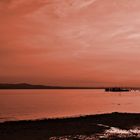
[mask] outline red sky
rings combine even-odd
[[[96,86],[111,85],[140,86],[140,9],[140,0],[1,0],[0,3],[0,61],[0,82],[6,82],[11,83],[24,82],[36,84],[67,85]]]

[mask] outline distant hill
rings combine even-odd
[[[80,87],[76,86],[78,87],[74,86],[56,86],[40,85],[36,85],[25,83],[10,84],[8,83],[0,83],[0,89],[103,89],[107,92],[109,92],[108,89],[112,89],[109,91],[116,92],[127,91],[136,90],[140,90],[140,87],[114,87],[116,88],[112,87],[82,87],[78,86]],[[114,90],[115,89],[117,90]]]
[[[94,89],[94,87],[69,87],[55,86],[40,85],[35,85],[24,83],[14,84],[0,83],[0,89]]]
[[[61,87],[53,86],[39,85],[34,85],[25,83],[13,84],[2,84],[4,83],[0,84],[0,89],[52,89],[63,88]]]

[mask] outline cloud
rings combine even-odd
[[[140,24],[139,16],[139,10],[140,2],[136,0],[132,1],[128,0],[124,1],[116,0],[109,0],[106,3],[106,0],[68,0],[70,1],[65,0],[31,1],[24,0],[20,1],[0,1],[1,18],[3,19],[0,24],[0,45],[0,77],[11,80],[11,76],[13,81],[19,81],[23,79],[29,81],[40,82],[42,81],[47,83],[48,81],[52,83],[58,81],[62,84],[68,83],[71,84],[75,81],[81,81],[87,83],[87,85],[91,84],[95,82],[103,84],[104,83],[129,83],[126,81],[139,81],[140,72],[139,71],[139,57],[140,53],[139,48],[140,41],[139,40],[139,22]]]
[[[0,16],[2,16],[4,18],[8,17],[9,18],[10,18],[14,16],[25,16],[23,15],[29,14],[35,11],[36,11],[41,8],[47,4],[48,4],[47,1],[41,0],[43,1],[37,0],[29,0],[31,1],[25,0],[4,0],[0,1]]]

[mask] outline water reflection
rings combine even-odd
[[[9,119],[7,120],[12,120],[13,118],[20,119],[32,119],[41,118],[60,117],[73,116],[89,114],[96,114],[114,112],[139,112],[140,104],[139,105],[140,99],[140,92],[135,93],[137,92],[130,93],[132,92],[114,93],[107,93],[102,90],[1,90],[0,93],[0,117],[2,121],[4,117]]]

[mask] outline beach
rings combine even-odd
[[[34,140],[89,140],[108,139],[112,140],[117,139],[140,139],[140,114],[136,113],[121,113],[113,112],[115,113],[108,114],[104,114],[92,115],[75,117],[67,118],[43,119],[45,120],[33,120],[17,121],[13,121],[0,123],[0,139],[3,140]]]

